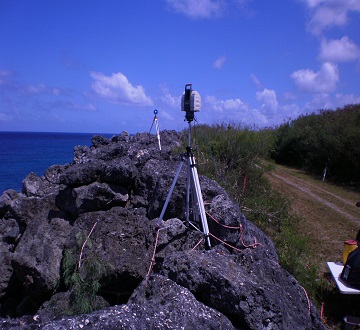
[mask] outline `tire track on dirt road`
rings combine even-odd
[[[360,226],[360,221],[359,217],[354,216],[340,208],[333,203],[321,197],[314,192],[315,189],[320,190],[336,198],[344,203],[348,205],[354,205],[346,200],[332,193],[330,193],[320,188],[310,184],[296,177],[293,178],[297,180],[291,180],[281,175],[275,174],[277,173],[272,172],[271,175],[278,179],[295,188],[303,192],[314,199],[326,206],[339,213],[346,218],[355,224]],[[296,181],[299,181],[303,184],[301,185],[295,182]],[[310,186],[314,189],[308,188]],[[288,176],[292,176],[289,173]],[[304,187],[307,185],[308,187]]]
[[[354,203],[346,199],[339,196],[324,189],[310,183],[302,180],[300,179],[298,179],[298,180],[311,187],[322,192],[335,198],[343,203],[349,205],[347,206],[353,207],[354,205]]]

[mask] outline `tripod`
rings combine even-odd
[[[157,224],[159,227],[160,225],[171,197],[173,191],[181,171],[183,165],[186,159],[187,161],[187,170],[186,193],[186,220],[187,224],[190,224],[190,197],[191,195],[192,208],[194,219],[194,221],[199,223],[201,219],[202,228],[205,238],[206,245],[209,250],[211,248],[208,225],[205,211],[204,204],[195,161],[190,144],[191,121],[188,117],[188,145],[186,149],[186,154],[182,156],[182,160],[181,161],[167,197],[159,218]]]
[[[161,150],[161,146],[160,133],[158,120],[157,116],[158,110],[155,109],[154,112],[154,117],[151,127],[149,131],[149,135],[151,131],[154,124],[155,122],[156,132],[156,133],[158,141],[160,152]]]

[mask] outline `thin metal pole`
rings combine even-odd
[[[211,245],[209,235],[209,231],[206,214],[203,199],[200,185],[197,170],[195,161],[193,156],[191,156],[191,167],[194,185],[195,190],[197,199],[197,204],[199,208],[200,216],[205,237],[206,242],[209,249],[211,248]]]
[[[190,211],[190,195],[191,173],[190,154],[190,132],[191,128],[190,123],[189,121],[188,132],[188,144],[186,149],[187,151],[186,155],[187,161],[187,172],[186,191],[186,221],[187,225],[189,223]]]
[[[167,207],[171,197],[173,191],[178,178],[182,167],[183,165],[184,160],[183,158],[178,168],[177,172],[175,176],[169,192],[166,200],[159,218],[157,224],[159,227],[163,218]]]
[[[158,119],[156,116],[154,119],[155,121],[157,136],[159,146],[160,152],[161,150],[161,146],[160,133]]]

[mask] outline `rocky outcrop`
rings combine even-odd
[[[41,178],[32,172],[24,179],[22,192],[7,190],[0,196],[0,313],[0,328],[5,329],[191,329],[324,329],[318,313],[307,297],[305,291],[291,275],[279,266],[277,253],[272,241],[240,212],[239,208],[215,181],[200,176],[201,188],[207,211],[211,243],[211,250],[206,247],[200,224],[188,225],[185,219],[186,170],[182,171],[177,181],[160,227],[158,219],[181,160],[175,149],[181,150],[183,135],[174,131],[163,131],[161,135],[163,148],[160,152],[154,136],[145,133],[131,136],[125,132],[110,139],[94,135],[91,147],[81,146],[74,147],[74,160],[72,164],[51,166]],[[97,295],[93,303],[97,310],[88,314],[72,315],[78,311],[74,303],[79,287],[70,285],[76,276],[82,276],[84,283],[96,286]]]

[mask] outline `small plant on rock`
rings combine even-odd
[[[77,243],[75,248],[65,250],[63,262],[63,270],[64,282],[67,288],[71,290],[70,301],[70,306],[74,314],[80,314],[89,313],[99,308],[98,303],[97,294],[101,287],[100,278],[107,272],[107,268],[93,248],[92,242],[90,238],[92,230],[89,235],[79,233],[76,236]]]

